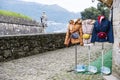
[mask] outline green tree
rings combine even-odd
[[[102,15],[106,16],[107,19],[109,16],[110,9],[104,4],[102,3],[98,3],[97,8],[101,13]]]
[[[82,19],[98,19],[96,18],[100,15],[105,15],[107,19],[109,16],[109,10],[104,4],[100,3],[98,3],[97,8],[93,7],[87,8],[82,12],[81,13]]]
[[[82,19],[97,19],[97,16],[101,14],[101,12],[95,8],[93,7],[89,7],[91,8],[87,8],[82,12],[81,13]]]

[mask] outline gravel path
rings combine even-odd
[[[23,58],[10,61],[6,62],[4,62],[0,63],[0,80],[95,80],[102,80],[102,77],[99,75],[87,75],[77,74],[73,72],[66,72],[74,68],[75,52],[74,46],[72,47],[57,50],[55,51],[51,51],[41,54],[36,55]],[[88,58],[87,47],[83,47],[77,46],[78,50],[78,64],[79,64],[83,63],[87,65],[88,63]],[[102,54],[100,54],[101,44],[99,44],[97,45],[92,47],[91,51],[92,55],[92,58],[90,59],[94,60]],[[105,49],[106,51],[111,48],[111,46],[110,44],[106,44]]]

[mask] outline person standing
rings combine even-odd
[[[41,16],[41,22],[43,29],[44,27],[44,31],[45,33],[45,29],[47,26],[47,16],[45,12],[43,12]]]

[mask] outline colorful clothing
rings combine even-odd
[[[83,29],[83,42],[84,44],[90,44],[91,43],[90,41],[91,41],[91,34],[92,34],[92,30],[93,30],[93,24],[94,24],[94,20],[91,20],[91,19],[85,20],[82,22],[82,29]],[[85,37],[84,37],[85,36]],[[88,38],[87,37],[88,37]],[[87,38],[87,39],[86,39]]]
[[[92,43],[97,42],[105,42],[114,43],[114,37],[113,32],[113,28],[110,21],[104,18],[101,20],[102,19],[98,20],[100,19],[96,20],[96,21],[94,25],[94,28],[93,29],[91,41]],[[103,35],[103,37],[101,38],[99,37],[100,33],[105,33],[101,35]],[[104,38],[104,36],[105,36],[105,37]]]
[[[82,24],[80,23],[75,23],[73,27],[72,28],[72,30],[70,25],[68,25],[68,31],[66,33],[65,40],[64,44],[67,45],[71,44],[69,43],[74,44],[78,44],[78,43],[82,46],[83,45],[83,41],[82,37],[83,35],[82,28]],[[78,33],[79,35],[80,36],[76,39],[71,37],[71,35],[74,33]]]

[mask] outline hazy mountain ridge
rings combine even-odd
[[[48,26],[46,30],[48,31],[46,32],[57,32],[55,31],[59,32],[59,30],[61,31],[65,31],[66,27],[66,25],[70,19],[78,18],[80,17],[80,13],[76,13],[70,12],[67,10],[55,4],[53,5],[46,5],[38,3],[32,2],[26,2],[19,0],[0,0],[0,9],[5,10],[13,11],[19,13],[21,13],[25,15],[29,16],[35,20],[38,20],[36,21],[40,22],[40,18],[43,11],[45,11],[47,15],[48,19],[48,21],[53,21],[53,23],[52,22],[48,24]],[[61,23],[57,25],[52,24],[54,23]]]
[[[50,21],[61,22],[66,22],[70,19],[77,18],[81,16],[79,15],[81,14],[77,13],[70,12],[63,8],[55,4],[53,5],[45,5],[38,3],[30,2],[26,2],[18,0],[0,0],[0,9],[13,11],[16,12],[24,14],[29,16],[36,20],[40,20],[41,13],[44,11],[45,11],[48,17],[49,22]]]

